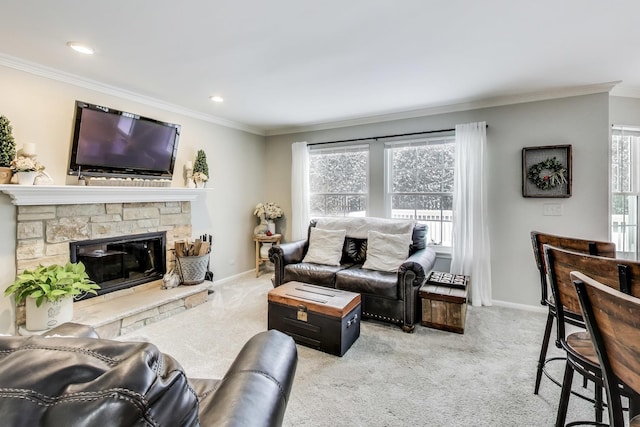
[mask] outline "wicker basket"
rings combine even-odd
[[[196,285],[204,282],[206,272],[209,259],[209,254],[198,256],[192,256],[184,257],[176,256],[176,267],[181,279],[181,283],[185,285]]]

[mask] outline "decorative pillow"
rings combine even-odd
[[[343,257],[344,262],[362,263],[366,260],[367,243],[367,239],[358,239],[347,237],[346,236],[343,251],[344,252]]]
[[[337,266],[340,265],[340,261],[342,254],[342,250],[346,234],[346,230],[326,230],[314,227],[310,228],[309,247],[306,255],[302,262]]]
[[[385,234],[374,231],[368,231],[367,253],[366,260],[362,268],[373,270],[393,272],[397,271],[400,265],[408,258],[410,245],[412,241],[412,237],[411,233],[405,234]]]

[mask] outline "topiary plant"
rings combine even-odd
[[[209,171],[206,156],[204,150],[198,150],[196,158],[194,164],[193,169],[194,175],[199,172],[203,174],[207,177],[209,177]]]
[[[9,121],[7,117],[3,116],[0,116],[0,167],[10,167],[12,161],[16,155],[16,149],[15,142],[14,138],[12,134],[12,128]]]

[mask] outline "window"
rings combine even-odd
[[[428,236],[429,244],[452,247],[453,211],[453,191],[455,148],[455,136],[441,137],[390,143],[385,144],[386,180],[386,201],[388,216],[392,218],[407,219],[415,219],[428,225]]]
[[[311,149],[309,157],[310,217],[335,216],[366,216],[368,207],[368,191],[369,149],[368,144],[343,148],[319,149]]]
[[[618,257],[635,260],[639,259],[638,236],[638,197],[640,193],[640,128],[614,126],[612,130],[611,145],[611,240],[615,243]]]

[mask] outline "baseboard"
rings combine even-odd
[[[541,306],[543,305],[537,306],[533,306],[525,304],[514,303],[505,301],[493,300],[493,305],[495,306],[504,307],[522,310],[542,313],[546,313],[548,311],[547,307]]]
[[[240,279],[245,278],[249,278],[244,276],[247,276],[254,277],[255,273],[255,269],[251,269],[237,274],[213,281],[213,283],[222,285]]]

